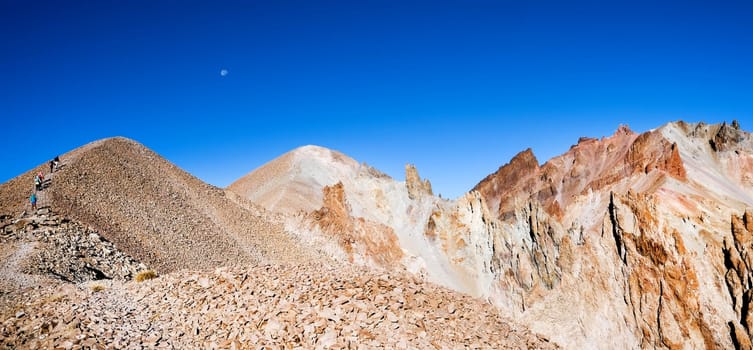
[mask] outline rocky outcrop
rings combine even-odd
[[[504,219],[510,219],[514,213],[518,199],[516,196],[507,196],[502,194],[513,193],[529,193],[534,192],[535,186],[535,179],[539,171],[539,163],[530,148],[519,153],[508,163],[502,166],[494,173],[488,176],[473,188],[473,191],[479,191],[489,204],[491,209],[497,211],[500,217]]]
[[[664,138],[656,131],[652,131],[641,134],[633,143],[630,147],[625,160],[632,172],[628,176],[639,172],[648,173],[655,170],[662,171],[675,178],[682,181],[686,180],[686,172],[676,143],[671,143]]]
[[[677,123],[641,134],[622,128],[610,137],[599,139],[582,139],[567,152],[537,167],[526,151],[475,186],[499,221],[492,262],[495,272],[489,298],[501,309],[520,316],[532,327],[571,347],[593,346],[596,334],[608,334],[613,346],[669,348],[728,348],[736,344],[744,348],[750,339],[745,321],[748,302],[744,276],[735,262],[735,240],[725,239],[726,268],[721,253],[722,239],[710,232],[726,232],[730,221],[721,218],[727,210],[753,205],[746,179],[751,136],[730,126]],[[718,135],[731,152],[709,153],[708,136]],[[546,332],[551,327],[572,330],[569,337]],[[581,316],[573,318],[552,316],[552,309]],[[548,317],[554,318],[549,324],[540,320]],[[562,303],[568,299],[579,300],[570,304]],[[578,329],[590,330],[579,334]]]
[[[753,250],[753,214],[746,210],[742,217],[733,214],[731,221],[731,236],[725,236],[723,246],[724,259],[726,269],[725,280],[737,318],[729,322],[730,330],[737,349],[752,349],[751,329],[753,329],[753,313],[751,309],[753,305]]]
[[[384,225],[370,221],[360,217],[351,216],[351,209],[345,197],[345,192],[343,183],[339,182],[332,186],[325,186],[323,190],[323,207],[313,212],[309,216],[315,226],[335,239],[353,262],[357,258],[370,260],[381,266],[388,267],[395,266],[404,255],[393,229]]]
[[[498,222],[489,211],[483,199],[478,192],[472,191],[459,198],[453,207],[435,207],[428,220],[425,229],[424,234],[437,248],[447,260],[448,264],[458,271],[459,275],[464,276],[464,291],[475,296],[483,295],[493,281],[498,271],[498,266],[494,265],[496,261],[494,255],[499,243],[495,241],[500,229]]]
[[[502,220],[512,220],[516,209],[531,201],[538,202],[546,212],[558,219],[562,219],[566,214],[565,209],[579,196],[592,192],[601,191],[637,173],[647,174],[652,171],[683,181],[687,176],[677,144],[670,142],[658,131],[648,132],[638,135],[624,125],[612,136],[601,140],[583,138],[566,153],[547,162],[540,166],[530,149],[518,154],[509,162],[477,184],[473,189],[481,192],[492,210],[497,212]]]
[[[421,180],[421,179],[416,168],[413,164],[406,164],[405,169],[406,174],[405,177],[406,187],[408,191],[408,195],[410,199],[416,199],[426,195],[431,196],[433,195],[431,184],[428,179]]]
[[[549,216],[538,206],[533,203],[529,203],[528,207],[518,212],[519,217],[524,218],[527,222],[526,228],[530,241],[526,240],[529,244],[522,246],[525,253],[520,257],[529,260],[520,266],[527,266],[533,270],[528,275],[532,279],[528,280],[522,279],[525,275],[520,272],[528,270],[527,269],[521,270],[516,273],[516,279],[521,282],[521,287],[530,290],[536,285],[540,284],[548,289],[552,289],[557,285],[561,278],[562,272],[558,262],[560,254],[560,247],[563,242],[563,230],[553,223]]]
[[[732,149],[742,138],[740,131],[740,125],[736,120],[730,125],[724,123],[719,127],[717,132],[709,141],[710,146],[714,151],[721,152]]]
[[[94,230],[70,219],[60,217],[48,208],[42,208],[28,215],[12,220],[5,220],[0,227],[0,243],[5,248],[16,247],[14,254],[18,258],[5,260],[0,267],[5,280],[0,283],[0,293],[13,293],[19,289],[38,286],[34,284],[22,283],[22,276],[39,276],[71,283],[78,283],[95,280],[130,280],[140,271],[146,270],[147,266],[124,253]]]
[[[654,347],[674,349],[682,349],[694,343],[696,347],[713,348],[719,346],[716,332],[704,317],[699,298],[700,292],[698,278],[694,265],[687,253],[682,236],[672,228],[663,228],[653,209],[657,204],[654,196],[641,194],[629,193],[624,196],[613,193],[610,198],[609,213],[604,222],[604,234],[611,234],[615,243],[615,252],[619,257],[622,264],[620,268],[625,282],[623,293],[625,302],[632,316],[641,348]]]

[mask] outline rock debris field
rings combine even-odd
[[[94,282],[78,284],[61,284],[25,293],[16,308],[4,311],[0,333],[2,348],[59,349],[111,348],[202,349],[360,349],[383,348],[406,349],[497,349],[556,348],[551,344],[526,330],[516,328],[501,318],[484,302],[399,274],[371,271],[355,267],[259,265],[254,266],[218,268],[214,271],[194,272],[184,271],[141,282]]]

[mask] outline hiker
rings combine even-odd
[[[36,192],[33,191],[31,194],[30,198],[31,206],[32,210],[37,210],[37,199]]]
[[[54,170],[55,164],[54,160],[52,160],[49,162],[50,172],[51,174]]]
[[[42,178],[41,180],[40,175],[35,175],[34,181],[35,187],[37,191],[41,190],[42,182]]]
[[[58,169],[57,168],[60,162],[59,156],[56,156],[53,160],[54,169]]]

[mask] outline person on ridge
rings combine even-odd
[[[54,165],[54,169],[58,169],[57,168],[60,162],[59,156],[57,156],[52,160],[54,161],[52,161]]]
[[[31,206],[32,210],[37,210],[37,199],[36,192],[34,191],[32,191],[30,198]]]
[[[52,159],[49,163],[50,171],[51,174],[54,170],[55,165],[55,161],[53,160]]]
[[[42,182],[41,178],[39,175],[35,175],[34,181],[35,187],[37,191],[41,190]]]

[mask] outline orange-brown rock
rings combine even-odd
[[[632,144],[626,158],[626,161],[633,173],[639,172],[643,172],[647,174],[651,171],[656,170],[664,171],[669,175],[679,180],[686,180],[686,173],[676,144],[668,142],[659,132],[653,131],[641,134]]]
[[[624,347],[684,348],[691,347],[713,348],[746,347],[750,342],[747,309],[751,307],[750,276],[738,273],[753,265],[753,257],[736,249],[735,238],[740,242],[751,234],[725,237],[730,225],[727,214],[753,205],[753,178],[749,173],[753,150],[753,138],[736,126],[677,122],[640,134],[622,126],[613,136],[599,139],[582,138],[564,154],[548,161],[539,167],[522,166],[521,155],[483,180],[476,187],[503,225],[502,242],[495,244],[500,262],[512,258],[512,263],[500,264],[499,290],[508,290],[504,297],[520,301],[523,314],[535,328],[537,317],[545,317],[545,310],[556,308],[579,314],[579,325],[595,321],[587,315],[603,312],[606,304],[613,314],[601,314],[602,320],[615,317],[609,328],[612,339],[620,338]],[[541,209],[541,214],[551,226],[547,229],[536,231],[536,225],[519,208],[532,206]],[[568,297],[572,300],[588,300],[577,307],[551,300]],[[496,304],[515,311],[515,306],[500,300]],[[745,216],[732,227],[746,226]],[[558,283],[550,284],[546,276],[556,276]],[[572,279],[592,281],[585,287]],[[709,139],[715,140],[715,149],[709,146]],[[618,332],[615,324],[625,325]],[[558,324],[573,324],[563,319]],[[589,327],[600,328],[596,322]]]
[[[421,179],[416,168],[413,164],[406,164],[405,169],[405,179],[409,198],[414,199],[418,198],[425,195],[432,196],[433,194],[431,184],[428,179],[421,180]]]
[[[566,153],[547,162],[540,167],[530,149],[517,155],[507,164],[503,166],[480,182],[474,189],[479,191],[504,220],[510,219],[515,207],[531,199],[538,201],[554,217],[561,218],[570,204],[572,199],[589,191],[599,191],[622,181],[627,177],[638,172],[647,174],[655,170],[682,181],[686,179],[686,172],[677,145],[668,141],[658,132],[649,132],[638,135],[623,125],[613,136],[600,140],[583,138]]]
[[[610,207],[610,220],[605,222],[606,229],[612,231],[618,245],[615,250],[620,251],[623,261],[621,270],[627,281],[624,292],[629,308],[641,330],[641,347],[657,347],[673,349],[684,349],[688,339],[697,339],[706,347],[715,347],[714,331],[705,319],[699,316],[702,312],[698,296],[700,287],[695,269],[684,252],[686,248],[681,236],[675,233],[669,234],[661,231],[659,220],[653,216],[651,208],[656,205],[655,197],[635,194],[631,196],[613,195]]]
[[[323,204],[316,218],[329,227],[349,231],[352,241],[351,260],[374,261],[374,251],[367,253],[368,239],[359,234],[359,225],[379,224],[392,229],[403,252],[402,259],[392,261],[422,277],[491,301],[503,313],[513,315],[527,325],[569,348],[609,347],[614,348],[727,348],[749,344],[745,311],[749,307],[746,277],[738,275],[748,255],[737,252],[730,230],[729,215],[753,205],[753,142],[749,134],[734,127],[678,122],[639,134],[622,125],[611,137],[581,139],[565,153],[540,165],[531,150],[524,151],[476,185],[475,190],[452,201],[429,196],[415,168],[407,167],[405,187],[358,170],[352,165],[329,162],[327,176],[310,176],[314,185],[343,183],[343,199],[317,189],[320,194],[351,204],[325,212]],[[315,167],[297,167],[289,178],[314,173]],[[264,182],[250,188],[278,188],[271,193],[290,193]],[[716,138],[725,150],[714,152],[708,141]],[[334,213],[331,222],[322,221],[330,212]],[[293,193],[306,193],[296,186]],[[297,162],[308,164],[303,156]],[[335,224],[339,219],[350,224]]]
[[[529,148],[517,154],[510,162],[502,166],[494,173],[488,176],[473,188],[473,191],[478,191],[485,197],[490,204],[490,208],[497,211],[502,218],[509,218],[513,214],[516,200],[514,196],[503,196],[503,194],[516,193],[520,192],[525,193],[533,192],[535,189],[535,179],[539,172],[539,164],[532,150]]]
[[[753,326],[753,313],[751,309],[753,303],[753,266],[753,214],[746,210],[742,216],[733,215],[731,219],[731,237],[725,237],[723,249],[725,257],[726,274],[725,279],[729,293],[732,299],[732,305],[737,315],[737,319],[729,322],[738,348],[749,348],[751,341],[751,330]]]
[[[345,195],[344,185],[340,182],[331,186],[325,186],[323,190],[323,207],[310,214],[314,224],[318,226],[322,231],[333,236],[352,261],[357,257],[369,259],[381,266],[392,267],[403,257],[403,253],[393,229],[387,226],[369,221],[362,218],[352,216],[350,207],[347,202]]]

